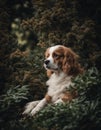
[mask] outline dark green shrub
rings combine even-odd
[[[15,86],[10,86],[10,87],[4,95],[3,93],[0,97],[0,128],[4,130],[10,130],[16,127],[18,125],[15,123],[19,122],[19,119],[20,121],[22,111],[21,108],[22,107],[24,106],[24,102],[27,100],[28,100],[29,94],[29,89],[28,85],[25,85],[21,87],[19,84],[18,86],[14,87]]]

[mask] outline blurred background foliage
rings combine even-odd
[[[0,1],[0,126],[1,130],[30,130],[34,129],[39,130],[78,130],[78,129],[83,130],[88,129],[90,130],[101,129],[100,120],[101,122],[101,113],[100,109],[101,103],[101,88],[100,84],[101,48],[100,44],[101,42],[101,11],[100,0],[48,0],[49,1],[41,0],[11,0],[13,1],[6,0]],[[80,61],[85,70],[88,70],[87,73],[77,79],[76,85],[80,94],[78,98],[70,104],[57,106],[48,106],[44,111],[40,112],[36,119],[30,118],[26,118],[21,115],[25,104],[29,101],[40,99],[43,97],[47,89],[45,83],[47,79],[43,66],[44,56],[44,52],[47,47],[59,44],[64,45],[70,47],[78,54],[81,56]],[[97,68],[92,70],[92,66],[93,67]],[[89,72],[91,74],[89,77]],[[73,107],[70,109],[71,105]]]

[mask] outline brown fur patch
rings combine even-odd
[[[49,103],[51,102],[52,97],[47,94],[45,96],[46,101]]]
[[[53,73],[53,71],[49,70],[47,70],[47,76],[50,77]]]
[[[48,48],[45,53],[45,58],[48,58],[50,54],[49,53],[49,48]]]
[[[70,91],[68,91],[64,92],[64,95],[62,96],[62,100],[65,102],[70,101],[75,98],[76,98],[78,94],[77,95],[77,91],[75,91],[71,93]]]

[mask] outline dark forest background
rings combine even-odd
[[[69,130],[100,130],[101,128],[101,66],[101,9],[100,0],[34,0],[0,0],[0,129],[3,130]],[[74,80],[75,85],[78,90],[78,97],[70,103],[63,105],[62,104],[55,106],[48,106],[34,117],[26,117],[22,115],[23,110],[26,103],[33,100],[41,99],[44,95],[47,89],[45,83],[47,79],[45,71],[43,67],[44,56],[44,52],[47,47],[59,44],[64,45],[70,47],[80,56],[80,62],[85,69],[85,73],[83,75],[76,78]],[[72,92],[72,86],[70,90]]]

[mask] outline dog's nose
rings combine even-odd
[[[44,63],[47,65],[50,61],[49,60],[45,60]]]

